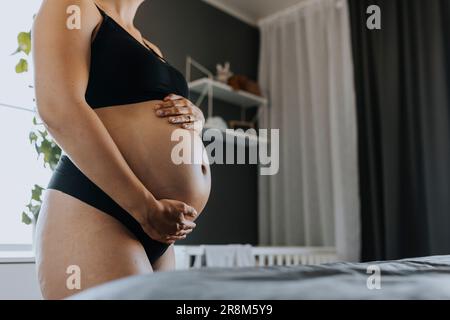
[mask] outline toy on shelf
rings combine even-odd
[[[230,63],[228,62],[227,61],[224,65],[218,64],[216,66],[217,73],[215,78],[216,78],[217,81],[227,84],[229,79],[233,76],[233,73],[230,68]]]
[[[228,85],[232,87],[235,90],[240,90],[248,92],[258,96],[262,96],[261,90],[257,82],[254,81],[248,78],[247,76],[243,75],[235,75],[231,77],[230,77],[228,81]]]

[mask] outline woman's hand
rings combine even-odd
[[[187,235],[191,233],[196,226],[196,224],[192,221],[197,217],[197,213],[195,209],[182,202],[174,200],[165,199],[154,202],[154,200],[149,203],[148,211],[144,218],[139,221],[145,232],[154,240],[169,244],[172,244],[179,240],[185,239]]]
[[[169,123],[176,125],[180,125],[181,128],[195,131],[201,133],[205,122],[204,116],[201,110],[190,101],[182,96],[171,94],[165,98],[163,102],[155,106],[155,111],[157,116],[163,118],[168,118]]]

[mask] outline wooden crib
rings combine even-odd
[[[338,261],[338,259],[335,248],[331,247],[252,247],[252,253],[254,257],[255,265],[260,267],[269,266],[283,266],[306,265],[315,265]],[[205,248],[202,246],[175,246],[176,264],[176,269],[181,270],[196,268],[200,268],[205,266]]]

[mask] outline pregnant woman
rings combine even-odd
[[[201,111],[188,100],[188,87],[183,75],[166,61],[157,47],[143,38],[133,24],[134,15],[143,0],[44,0],[33,27],[36,96],[39,114],[48,130],[64,151],[46,192],[37,227],[36,240],[36,260],[43,297],[51,299],[63,298],[93,286],[118,278],[155,271],[172,270],[174,266],[173,243],[184,238],[196,227],[194,222],[206,204],[210,190],[210,171],[207,163],[199,163],[175,165],[171,158],[172,149],[178,142],[170,140],[174,130],[184,130],[192,138],[187,144],[195,157],[202,159],[204,149],[199,133],[204,121]],[[80,28],[69,27],[68,21],[72,17],[67,12],[80,13]]]

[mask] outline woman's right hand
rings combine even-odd
[[[162,199],[150,204],[146,215],[140,222],[143,229],[151,238],[157,241],[168,244],[172,244],[179,240],[185,239],[187,235],[191,233],[196,226],[196,224],[190,220],[194,220],[197,216],[196,210],[192,207],[182,202],[174,200]]]

